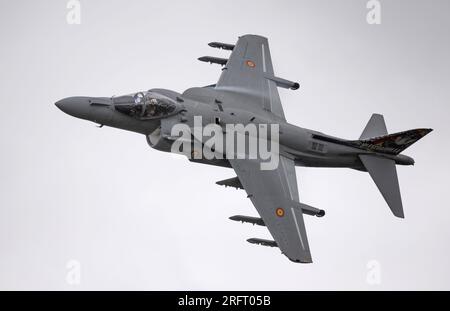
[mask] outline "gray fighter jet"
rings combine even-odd
[[[159,151],[184,153],[193,162],[233,168],[237,176],[216,183],[245,190],[261,218],[238,215],[229,218],[233,220],[255,224],[267,227],[274,241],[255,238],[249,239],[250,243],[279,248],[293,262],[311,263],[312,259],[304,223],[303,214],[324,217],[324,211],[300,202],[295,171],[295,166],[317,167],[344,167],[368,172],[395,216],[403,219],[404,215],[396,170],[396,165],[414,165],[414,159],[400,153],[432,130],[423,128],[388,134],[383,116],[379,114],[373,114],[358,140],[342,139],[290,124],[286,121],[277,88],[281,87],[296,90],[300,84],[275,76],[267,38],[255,35],[246,35],[240,37],[235,45],[216,42],[208,44],[212,47],[232,51],[229,59],[206,56],[198,60],[224,66],[218,82],[211,86],[190,88],[182,93],[164,89],[156,89],[118,97],[68,97],[57,102],[56,106],[69,115],[92,121],[99,124],[136,132],[145,135],[149,145]],[[205,127],[209,123],[222,130],[221,135],[227,134],[229,124],[254,125],[257,129],[257,141],[279,147],[269,150],[277,159],[275,167],[263,169],[262,164],[268,159],[259,155],[250,157],[247,149],[243,153],[235,152],[236,142],[210,145],[197,127]],[[175,125],[184,125],[192,132],[182,140],[194,146],[189,153],[173,146],[182,138],[173,131]],[[244,127],[244,133],[237,131],[244,137],[246,149],[250,147],[250,135]],[[197,152],[199,146],[212,152],[215,157],[207,157]],[[270,133],[263,137],[262,130],[269,127],[278,130],[278,135]],[[197,117],[201,117],[201,124],[195,124]]]

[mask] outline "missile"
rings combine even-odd
[[[228,59],[221,58],[209,56],[205,56],[198,58],[199,61],[213,63],[218,64],[224,66],[228,61]]]
[[[238,177],[237,176],[235,177],[219,181],[216,182],[217,185],[221,185],[227,187],[233,187],[237,189],[244,189]]]
[[[278,247],[277,243],[274,241],[262,239],[256,238],[251,238],[246,241],[252,244],[256,244],[264,246],[273,247]]]
[[[210,47],[217,48],[226,50],[230,50],[230,51],[234,49],[235,45],[231,44],[224,43],[220,42],[211,42],[208,44]]]
[[[243,223],[246,222],[246,223],[250,223],[254,225],[265,226],[263,219],[256,217],[244,216],[240,215],[237,215],[229,217],[229,219],[235,221],[239,221]]]

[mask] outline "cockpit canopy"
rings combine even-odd
[[[141,119],[147,119],[160,118],[172,114],[176,109],[176,104],[169,99],[155,93],[148,91],[150,92],[139,92],[135,94],[116,97],[113,98],[113,101],[115,109],[130,116]]]

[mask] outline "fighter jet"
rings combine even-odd
[[[69,97],[56,102],[56,106],[69,115],[104,125],[143,134],[151,147],[160,151],[183,153],[193,162],[232,168],[237,176],[216,183],[244,190],[256,209],[260,217],[238,215],[230,217],[231,220],[266,226],[274,240],[254,238],[248,239],[250,243],[279,248],[284,255],[293,262],[311,263],[312,259],[304,222],[304,215],[322,217],[326,213],[322,210],[300,202],[295,169],[296,166],[313,167],[343,167],[368,172],[375,183],[395,217],[404,218],[404,214],[395,165],[414,165],[414,159],[400,153],[433,130],[423,128],[388,134],[383,115],[373,114],[358,139],[352,140],[339,138],[291,124],[286,121],[277,87],[295,90],[299,88],[299,83],[275,76],[267,38],[256,35],[245,35],[238,38],[236,45],[217,42],[209,43],[211,47],[232,51],[228,59],[206,56],[198,60],[223,66],[218,83],[202,87],[192,87],[181,93],[165,89],[155,89],[117,97]],[[269,157],[260,153],[250,156],[250,138],[271,147],[268,154],[276,159],[272,167],[263,167]],[[236,142],[229,143],[230,124],[241,125],[241,131],[236,131],[236,136],[244,137],[245,145],[243,151],[236,151]],[[217,135],[228,142],[211,144],[201,129],[210,124],[214,125]],[[214,156],[207,156],[198,151],[209,150]],[[187,135],[178,133],[186,128],[190,131]],[[250,131],[251,125],[256,129],[256,134]]]

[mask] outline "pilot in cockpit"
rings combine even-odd
[[[119,111],[124,113],[130,116],[135,117],[142,119],[150,119],[155,118],[162,117],[171,113],[176,109],[175,104],[168,100],[156,95],[151,92],[140,92],[130,96],[131,95],[118,97],[114,99],[115,104],[115,108]]]

